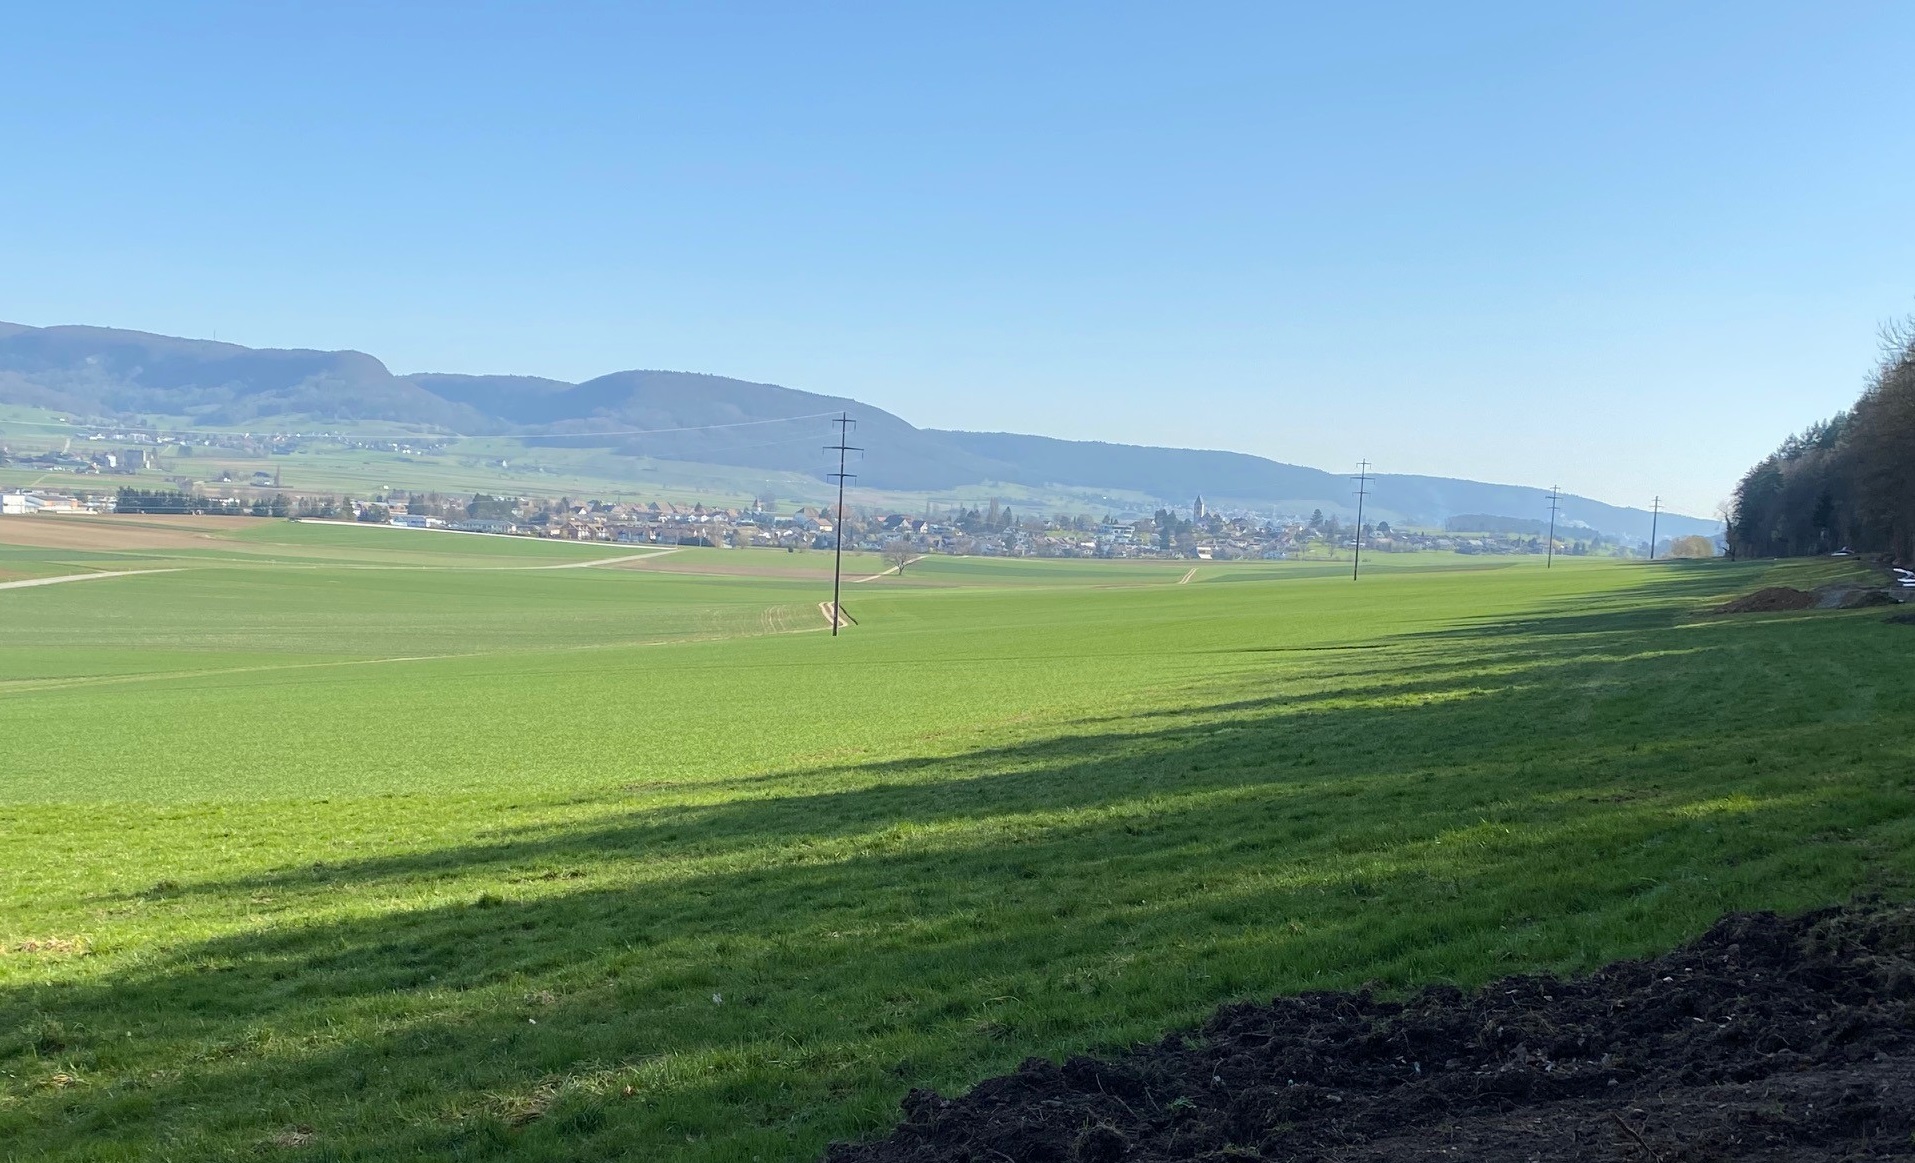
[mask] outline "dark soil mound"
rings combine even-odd
[[[1037,1058],[955,1100],[915,1090],[903,1102],[905,1122],[882,1143],[833,1145],[829,1163],[1042,1163],[1193,1160],[1630,1160],[1661,1161],[1915,1158],[1915,909],[1876,905],[1782,919],[1767,913],[1729,915],[1693,944],[1653,961],[1616,963],[1582,980],[1511,977],[1471,994],[1436,986],[1404,1002],[1380,1001],[1368,994],[1318,993],[1223,1008],[1194,1036],[1175,1035],[1111,1061],[1075,1057],[1061,1066]]]
[[[1900,613],[1889,616],[1886,621],[1891,624],[1902,624],[1915,625],[1915,612],[1908,613]]]
[[[1813,595],[1816,609],[1852,609],[1895,604],[1895,599],[1879,588],[1852,586],[1832,586],[1818,588]]]
[[[1768,587],[1732,600],[1716,608],[1714,612],[1721,614],[1756,613],[1791,611],[1810,609],[1817,599],[1813,593],[1788,587]]]

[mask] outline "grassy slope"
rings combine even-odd
[[[406,454],[312,442],[294,454],[247,456],[230,449],[196,449],[193,456],[163,453],[165,468],[132,475],[78,475],[17,467],[0,469],[0,486],[110,492],[122,487],[171,488],[177,476],[203,482],[210,493],[236,489],[250,496],[249,482],[256,470],[277,475],[288,492],[366,496],[394,490],[459,494],[478,492],[555,497],[566,494],[610,500],[674,501],[739,506],[770,494],[788,511],[793,505],[827,505],[835,496],[835,488],[821,476],[737,466],[616,455],[605,449],[557,447],[546,441],[467,437],[453,440],[445,451],[432,454]],[[854,504],[920,510],[928,501],[946,509],[959,503],[982,505],[994,497],[1023,510],[1101,513],[1114,507],[1149,512],[1158,502],[1139,494],[1082,489],[1060,489],[984,482],[930,494],[853,487],[849,494]],[[68,424],[55,413],[0,405],[0,442],[21,453],[69,447],[82,451],[119,446],[85,440],[93,426]],[[447,438],[443,433],[416,432],[377,423],[345,427],[378,441],[409,438],[432,444]],[[182,416],[159,425],[169,432],[188,431],[198,427]],[[829,442],[829,426],[820,420],[816,442]],[[335,430],[335,424],[316,422],[295,428]],[[223,470],[233,477],[226,485],[217,480]]]
[[[681,576],[636,569],[376,569],[315,566],[297,543],[266,562],[235,553],[176,574],[0,594],[0,958],[0,1159],[253,1158],[262,1145],[301,1158],[808,1158],[826,1138],[881,1130],[907,1085],[955,1087],[1021,1059],[1144,1038],[1231,998],[1307,987],[1476,980],[1517,967],[1572,969],[1675,942],[1725,907],[1806,905],[1868,887],[1904,892],[1911,849],[1915,682],[1905,667],[1909,632],[1867,613],[1696,620],[1694,607],[1776,573],[1762,565],[1381,570],[1358,586],[1310,567],[1206,566],[1190,586],[1156,568],[941,561],[903,583],[857,586],[858,629],[837,640],[801,630],[821,594],[804,579]],[[342,567],[390,552],[344,529]],[[451,647],[467,657],[381,661]]]

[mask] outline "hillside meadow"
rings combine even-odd
[[[1915,839],[1915,627],[1885,625],[1879,611],[1707,617],[1724,597],[1825,566],[1385,558],[1357,584],[1329,563],[1208,564],[932,560],[846,590],[858,627],[828,636],[816,560],[774,553],[645,550],[238,520],[181,540],[133,522],[86,545],[44,545],[0,521],[0,568],[24,576],[152,569],[139,575],[0,591],[0,1160],[813,1159],[828,1140],[885,1133],[908,1087],[960,1088],[1029,1057],[1116,1047],[1197,1021],[1219,1002],[1310,988],[1470,983],[1519,969],[1571,971],[1675,945],[1728,908],[1798,908],[1869,892],[1906,897]]]

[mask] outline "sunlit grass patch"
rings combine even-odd
[[[1371,982],[1390,989],[1525,969],[1575,970],[1676,942],[1728,907],[1802,907],[1860,890],[1907,891],[1915,719],[1901,641],[1867,613],[1737,621],[1692,616],[1763,578],[1765,565],[1384,570],[1362,581],[1267,565],[1191,586],[1010,563],[940,563],[938,585],[860,587],[856,633],[778,632],[763,612],[816,604],[803,577],[703,577],[606,570],[330,570],[257,563],[194,569],[147,588],[33,596],[32,617],[0,621],[7,671],[0,704],[0,1158],[579,1158],[806,1159],[829,1138],[884,1129],[908,1086],[958,1087],[1021,1060],[1150,1038],[1231,998]],[[455,655],[392,662],[449,643]]]

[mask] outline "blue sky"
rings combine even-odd
[[[630,366],[708,371],[857,397],[921,424],[1228,449],[1340,470],[1367,456],[1383,470],[1549,485],[1629,505],[1664,500],[1706,515],[1747,465],[1792,431],[1851,402],[1874,355],[1877,326],[1915,309],[1915,156],[1907,83],[1915,5],[1092,5],[104,5],[10,4],[0,63],[0,319],[33,324],[87,322],[264,345],[361,348],[400,370],[507,372],[579,379]]]

